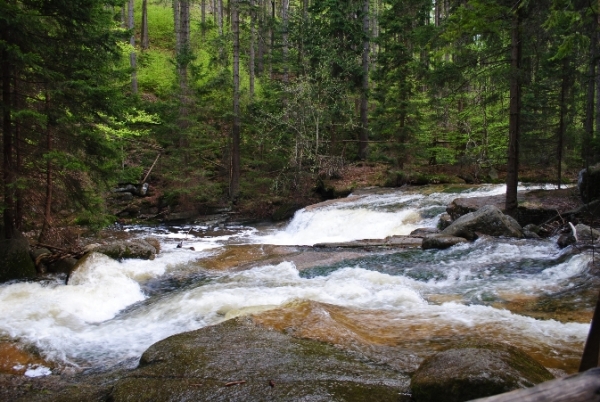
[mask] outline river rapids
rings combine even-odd
[[[214,229],[198,225],[174,227],[125,227],[136,236],[155,236],[162,242],[162,251],[154,261],[128,260],[118,262],[99,254],[92,255],[65,285],[64,277],[0,285],[0,340],[35,348],[56,369],[108,368],[120,363],[134,367],[146,348],[167,336],[216,324],[239,315],[251,315],[256,322],[298,336],[321,340],[353,349],[378,348],[401,348],[414,358],[398,363],[408,369],[452,340],[478,337],[517,345],[549,368],[566,374],[576,371],[589,327],[595,289],[590,289],[590,256],[563,254],[554,240],[530,240],[484,239],[443,250],[316,251],[309,246],[317,243],[340,242],[408,234],[416,228],[434,227],[446,206],[453,198],[502,194],[504,186],[456,187],[435,187],[366,192],[299,210],[286,226],[264,225],[251,226],[235,225]],[[51,369],[40,364],[29,368],[24,375],[35,376],[49,374]],[[175,248],[182,241],[184,248]]]

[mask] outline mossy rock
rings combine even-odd
[[[524,352],[510,345],[499,343],[472,342],[458,345],[453,348],[439,353],[425,360],[413,376],[411,385],[413,397],[417,402],[460,402],[498,394],[521,388],[531,387],[537,384],[554,379],[553,375],[544,367]]]
[[[173,401],[192,400],[231,401],[255,401],[259,400],[288,401],[306,400],[317,401],[403,401],[399,395],[408,393],[408,377],[388,368],[377,366],[362,358],[321,342],[294,338],[288,335],[256,325],[250,318],[237,318],[218,325],[170,337],[151,346],[142,356],[139,367],[116,383],[109,398],[113,402],[130,401]]]
[[[26,238],[19,233],[13,239],[5,239],[2,232],[0,232],[0,282],[16,279],[34,278],[37,274],[34,263],[30,255],[30,247]]]

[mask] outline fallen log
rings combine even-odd
[[[477,399],[469,402],[515,402],[513,401],[526,402],[587,402],[600,401],[600,368],[594,368],[582,373],[542,383],[532,388],[521,389],[498,395]]]

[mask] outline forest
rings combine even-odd
[[[305,205],[320,193],[327,194],[324,182],[339,177],[347,166],[379,166],[381,183],[388,186],[448,182],[459,176],[469,182],[506,182],[515,208],[517,180],[545,180],[560,184],[574,180],[577,171],[600,160],[600,64],[598,2],[587,0],[197,0],[193,1],[119,0],[1,0],[0,5],[2,172],[2,229],[6,239],[36,228],[41,242],[54,238],[53,228],[77,224],[100,228],[118,219],[106,206],[106,194],[119,185],[148,183],[159,208],[193,209],[201,213],[224,207],[258,217],[269,217],[278,205]]]

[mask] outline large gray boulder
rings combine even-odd
[[[502,393],[521,388],[531,387],[537,384],[554,379],[553,375],[539,363],[522,351],[510,345],[499,343],[473,343],[460,345],[455,348],[441,352],[425,360],[413,376],[411,386],[413,397],[417,402],[460,402]]]
[[[96,244],[88,245],[85,249],[86,252],[96,252],[104,254],[114,259],[145,259],[153,260],[159,250],[151,243],[157,243],[151,239],[135,239],[133,240],[120,240],[107,244]]]
[[[5,239],[3,230],[0,230],[0,282],[16,279],[21,279],[35,277],[37,274],[34,263],[30,255],[30,246],[28,240],[20,233],[17,231],[11,239]]]
[[[487,205],[475,211],[462,216],[456,220],[448,227],[441,232],[441,235],[448,236],[462,237],[470,240],[474,240],[478,238],[478,234],[483,234],[493,236],[498,236],[518,238],[523,238],[524,236],[522,228],[516,220],[508,215],[504,215],[498,207],[491,205]]]

